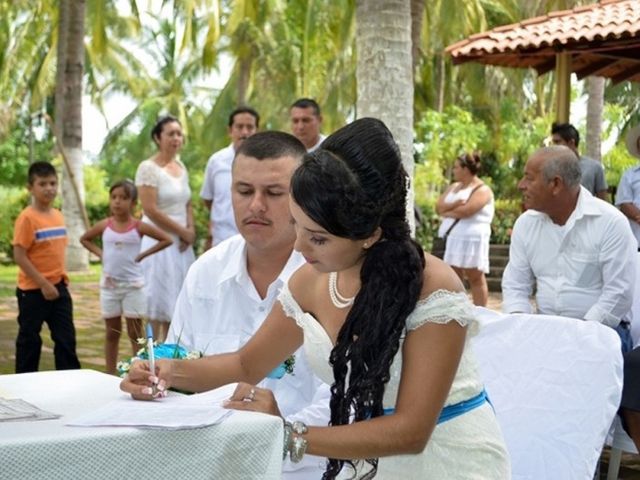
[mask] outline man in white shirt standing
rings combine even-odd
[[[300,98],[293,103],[290,108],[290,115],[292,134],[303,143],[308,153],[317,149],[326,137],[320,133],[322,121],[322,117],[319,105],[315,100],[308,98]]]
[[[232,196],[233,210],[240,233],[224,241],[204,254],[191,266],[178,298],[167,341],[209,354],[234,352],[251,338],[266,318],[276,300],[280,290],[294,271],[304,263],[304,258],[293,250],[295,233],[288,207],[290,177],[299,164],[305,152],[303,145],[294,137],[284,132],[259,132],[239,145],[232,169]],[[330,417],[330,389],[313,374],[301,348],[294,355],[293,371],[280,378],[266,378],[255,391],[254,402],[266,402],[274,413],[290,421],[300,420],[309,425],[327,425]],[[294,464],[287,460],[283,467],[283,479],[318,479],[323,475],[326,459],[306,455],[302,462]],[[276,405],[270,391],[275,395]]]
[[[563,316],[599,322],[617,330],[621,337],[624,351],[631,349],[629,325],[626,319],[632,304],[636,267],[635,258],[636,254],[635,239],[624,216],[613,206],[592,196],[580,183],[581,173],[577,157],[571,150],[563,146],[539,148],[527,161],[522,179],[518,185],[523,194],[525,207],[529,209],[517,219],[512,233],[508,264],[502,278],[503,310],[507,313],[521,312],[533,313],[529,298],[535,286],[538,313]]]
[[[249,107],[238,107],[230,114],[228,124],[228,133],[231,139],[230,145],[214,153],[207,162],[200,195],[205,205],[210,212],[210,229],[205,248],[205,250],[227,238],[238,233],[233,215],[231,203],[231,167],[236,151],[243,141],[256,132],[259,126],[259,114],[253,109]]]
[[[615,202],[622,212],[628,219],[632,230],[638,243],[638,249],[640,252],[640,165],[637,165],[625,171],[619,183],[616,195]],[[627,147],[631,155],[640,159],[640,125],[637,125],[628,132],[626,139]]]

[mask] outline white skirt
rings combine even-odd
[[[173,315],[175,304],[188,270],[195,259],[193,248],[189,246],[184,252],[179,252],[179,240],[174,239],[174,243],[168,247],[143,259],[141,263],[145,280],[144,292],[147,298],[147,319],[169,323]],[[141,251],[146,250],[156,243],[156,239],[144,236],[141,243]]]
[[[445,252],[443,260],[449,265],[460,268],[476,269],[489,274],[489,257],[490,227],[488,224],[485,232],[479,232],[480,228],[476,228],[474,232],[454,232],[458,228],[458,224],[451,232],[447,239]]]

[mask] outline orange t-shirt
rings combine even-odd
[[[68,242],[66,229],[63,215],[59,210],[52,208],[47,212],[41,212],[28,205],[19,215],[15,222],[14,230],[13,245],[23,247],[28,258],[37,270],[51,283],[56,284],[62,280],[68,283],[68,279],[65,269],[65,250]],[[38,284],[21,269],[19,269],[18,278],[18,288],[24,290],[39,289]]]

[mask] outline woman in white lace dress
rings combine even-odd
[[[191,191],[189,186],[187,169],[177,156],[183,144],[183,135],[180,123],[175,117],[165,116],[158,120],[151,133],[152,138],[158,148],[158,152],[138,166],[135,181],[144,215],[142,220],[163,230],[171,235],[173,242],[171,246],[154,255],[146,258],[142,262],[147,300],[147,315],[153,327],[154,337],[161,342],[166,338],[175,303],[188,269],[195,258],[192,246],[195,240],[195,232],[191,202]],[[149,248],[156,240],[145,236],[142,240],[141,250]]]
[[[154,377],[145,363],[137,363],[120,387],[137,398],[150,399],[168,386],[199,391],[242,380],[227,406],[233,408],[279,414],[270,392],[251,386],[302,344],[315,372],[331,385],[331,426],[285,425],[284,453],[296,460],[307,454],[329,458],[324,478],[364,478],[401,479],[473,479],[498,480],[510,478],[509,461],[497,421],[485,395],[468,342],[476,327],[473,309],[456,274],[441,260],[425,254],[411,238],[406,218],[406,177],[396,144],[384,123],[374,119],[360,119],[332,134],[316,152],[310,153],[292,177],[290,207],[297,234],[295,247],[309,262],[294,273],[268,318],[253,338],[239,352],[192,361],[159,361]]]

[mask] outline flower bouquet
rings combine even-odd
[[[194,359],[203,357],[203,353],[201,352],[188,351],[183,347],[178,344],[159,344],[155,342],[153,344],[154,359]],[[137,360],[148,360],[147,340],[143,338],[138,338],[137,343],[143,347],[136,353],[136,355],[127,360],[121,361],[117,363],[117,370],[120,377],[124,377],[128,372],[133,362]]]
[[[295,362],[295,355],[290,355],[287,359],[268,374],[267,378],[277,379],[281,379],[286,374],[290,374],[294,375],[293,373]]]
[[[193,359],[200,358],[204,356],[203,352],[189,351],[178,344],[159,344],[154,342],[153,346],[154,356],[155,359]],[[138,338],[137,343],[142,346],[136,355],[127,360],[121,361],[117,363],[117,370],[120,377],[124,377],[129,371],[133,362],[137,360],[148,360],[149,357],[147,349],[147,340],[143,338]],[[295,355],[291,355],[286,360],[267,375],[268,378],[277,379],[281,379],[286,374],[293,374],[295,362]]]

